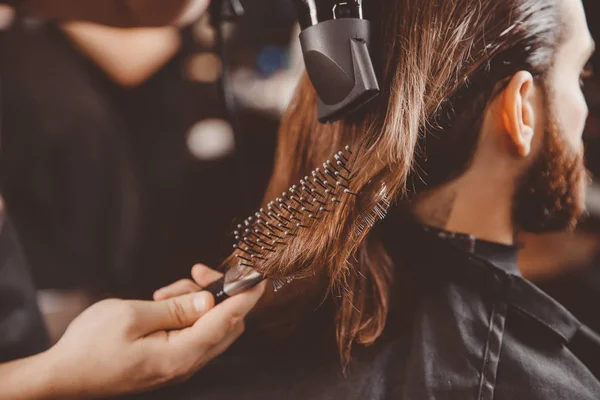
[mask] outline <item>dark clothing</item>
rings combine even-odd
[[[579,319],[595,331],[600,333],[600,313],[598,313],[597,305],[600,304],[600,252],[595,257],[584,264],[575,268],[569,269],[557,276],[536,280],[535,283],[545,292],[556,299],[570,311]]]
[[[230,235],[236,216],[244,216],[260,203],[272,166],[277,122],[241,111],[242,132],[249,137],[244,150],[253,160],[244,167],[250,189],[241,196],[236,155],[204,160],[196,159],[188,148],[188,136],[198,122],[210,118],[225,118],[215,83],[194,82],[183,73],[190,58],[206,49],[194,39],[192,26],[180,32],[182,45],[178,52],[150,77],[135,87],[123,87],[111,80],[100,67],[77,49],[70,37],[54,24],[18,20],[11,29],[0,34],[4,77],[2,130],[3,140],[0,161],[0,183],[23,248],[26,253],[36,287],[40,289],[84,289],[100,294],[109,293],[118,297],[151,298],[154,290],[189,275],[190,267],[198,262],[215,266],[231,252]]]
[[[113,290],[117,269],[122,266],[130,250],[131,230],[128,218],[135,213],[130,210],[135,203],[134,188],[122,144],[120,126],[102,89],[102,76],[74,46],[58,26],[29,20],[16,20],[9,30],[0,33],[3,81],[2,94],[2,149],[0,159],[0,181],[8,208],[30,267],[35,286],[39,289],[83,289],[99,293]]]
[[[342,372],[333,338],[323,327],[327,316],[325,310],[295,336],[283,345],[259,345],[260,340],[245,338],[185,386],[156,393],[152,396],[167,398],[212,400],[231,399],[338,399],[342,400],[383,399],[467,399],[526,400],[549,399],[600,399],[600,370],[597,366],[600,345],[593,343],[594,337],[562,306],[520,276],[516,262],[517,248],[475,240],[469,237],[416,227],[408,232],[389,239],[387,247],[398,266],[398,278],[410,283],[414,293],[409,314],[400,312],[401,304],[390,315],[384,335],[371,347],[358,349],[345,377]]]
[[[0,249],[0,363],[30,356],[45,350],[49,345],[49,340],[43,320],[37,304],[36,293],[23,254],[19,245],[13,225],[5,216],[2,198],[0,195]],[[1,0],[0,4],[16,5],[17,0]],[[0,73],[0,81],[4,82],[2,73]]]
[[[35,291],[15,236],[13,226],[6,220],[0,232],[0,363],[19,358],[26,357],[45,350],[48,346],[49,342],[41,316],[37,306]]]

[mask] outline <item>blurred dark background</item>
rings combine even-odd
[[[246,15],[226,28],[229,78],[235,95],[244,146],[236,149],[232,127],[227,120],[217,83],[224,69],[216,52],[215,34],[206,15],[187,28],[118,29],[77,22],[58,25],[20,17],[1,17],[0,49],[2,60],[2,151],[0,155],[0,181],[7,206],[14,221],[40,293],[40,302],[54,339],[58,338],[70,320],[91,302],[108,295],[148,299],[156,288],[188,276],[192,265],[199,262],[215,267],[231,250],[230,232],[237,221],[259,204],[272,167],[278,123],[303,68],[298,48],[294,9],[289,0],[242,0]],[[577,233],[523,237],[526,247],[521,262],[524,274],[535,280],[599,331],[600,322],[593,305],[600,300],[600,186],[592,185],[589,198],[590,217]],[[600,80],[598,75],[585,85],[591,114],[585,136],[588,165],[595,176],[600,176]],[[585,0],[591,31],[600,43],[600,5],[597,0]],[[600,69],[600,51],[594,58],[596,72]]]

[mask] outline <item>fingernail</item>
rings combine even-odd
[[[207,307],[207,302],[205,296],[201,293],[199,293],[194,296],[193,303],[195,310],[200,313],[206,311]]]

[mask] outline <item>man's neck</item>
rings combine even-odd
[[[467,176],[423,195],[415,200],[412,209],[419,221],[428,225],[454,232],[473,235],[479,239],[505,244],[514,244],[514,230],[512,222],[512,198],[508,194],[490,186],[485,181],[474,176]]]

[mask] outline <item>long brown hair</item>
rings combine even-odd
[[[272,199],[347,144],[353,149],[360,170],[351,187],[359,196],[346,198],[328,218],[294,240],[292,244],[259,266],[260,271],[270,276],[316,277],[326,280],[325,286],[337,292],[337,337],[343,359],[348,360],[352,343],[371,344],[379,337],[384,328],[388,312],[390,291],[394,280],[393,266],[379,239],[365,230],[359,235],[355,235],[357,216],[377,202],[376,193],[384,181],[390,196],[398,202],[419,191],[452,179],[466,169],[476,145],[482,115],[487,103],[509,78],[519,70],[527,70],[542,80],[550,68],[561,29],[558,0],[364,0],[365,16],[372,21],[372,53],[382,92],[365,110],[342,121],[323,126],[317,122],[316,95],[307,77],[303,78],[280,127],[275,166],[265,199]]]

